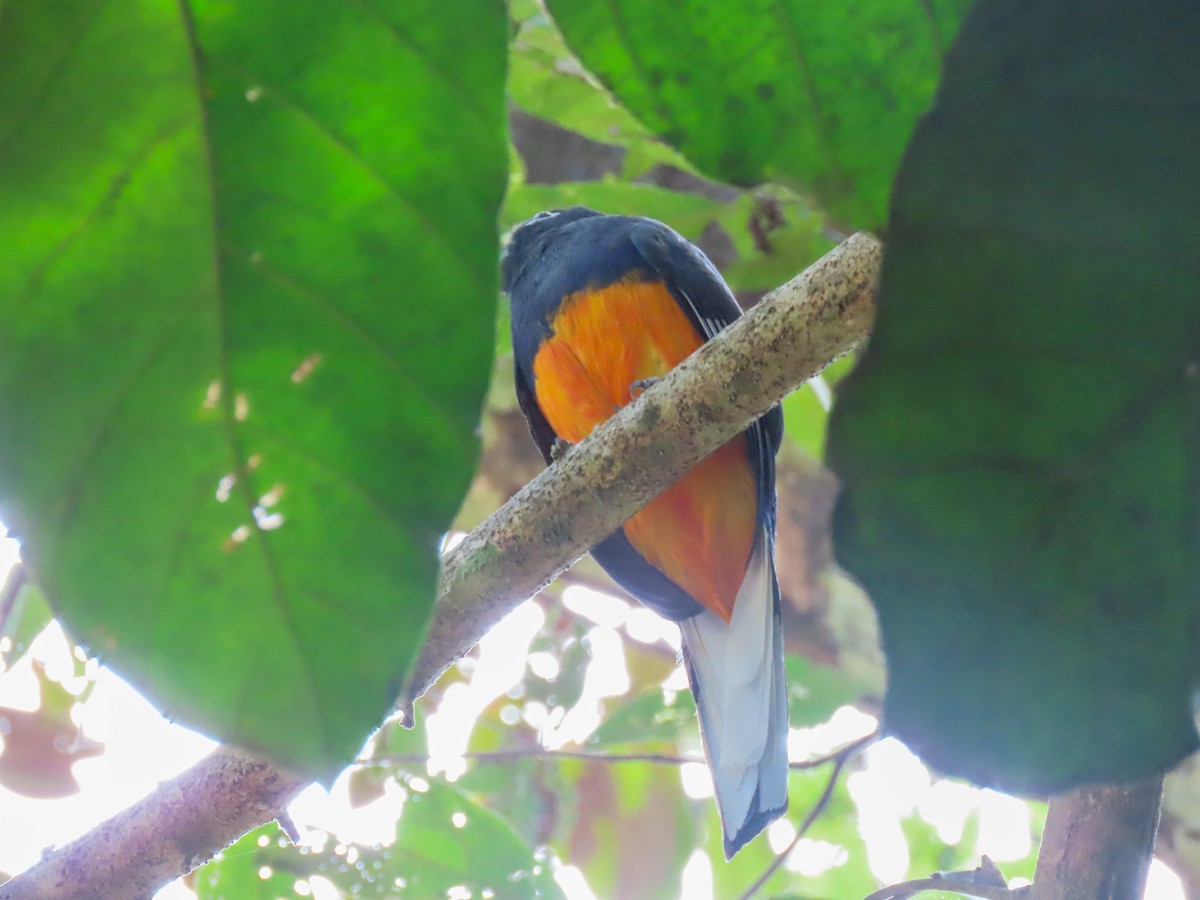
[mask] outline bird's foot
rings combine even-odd
[[[661,377],[650,377],[632,382],[629,389],[631,400],[636,400],[648,389],[661,380]]]

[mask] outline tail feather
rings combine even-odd
[[[711,612],[704,612],[681,623],[683,657],[698,708],[701,732],[712,775],[722,825],[726,859],[787,809],[787,740],[788,718],[778,588],[774,572],[769,532],[764,527],[755,541],[729,624]]]

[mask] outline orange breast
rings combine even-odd
[[[599,289],[568,295],[550,325],[553,333],[540,347],[533,366],[537,400],[550,426],[565,440],[575,444],[630,400],[631,382],[663,375],[701,345],[702,339],[661,282],[624,281]],[[625,524],[625,535],[640,554],[695,599],[728,621],[743,577],[753,541],[757,517],[755,477],[747,456],[745,437],[740,436],[720,448]]]

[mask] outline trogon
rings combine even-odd
[[[683,661],[697,705],[702,738],[713,779],[727,858],[787,809],[788,716],[778,588],[773,559],[776,508],[773,461],[783,432],[782,413],[777,406],[702,462],[590,551],[618,584],[651,609],[680,624]],[[665,225],[645,218],[606,215],[578,207],[540,213],[514,230],[502,261],[503,288],[510,301],[517,396],[535,441],[549,465],[562,445],[575,444],[741,314],[725,282],[702,252]]]

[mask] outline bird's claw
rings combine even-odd
[[[631,400],[635,400],[641,396],[645,391],[661,380],[660,377],[650,377],[632,382],[629,389]]]

